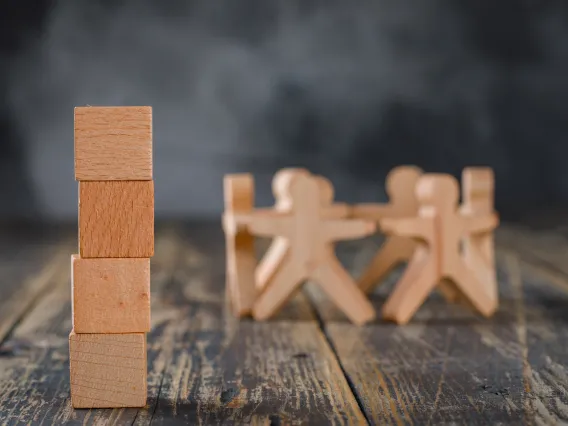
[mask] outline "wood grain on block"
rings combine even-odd
[[[104,181],[102,182],[79,182],[79,242],[80,254],[82,258],[148,258],[154,255],[154,188],[153,181]]]
[[[240,317],[250,314],[256,298],[255,277],[256,260],[255,251],[255,239],[246,229],[235,232],[226,229],[226,267],[227,291],[235,315]],[[252,174],[233,174],[224,176],[224,192],[225,210],[229,213],[248,213],[254,209],[254,180]]]
[[[75,254],[72,258],[73,314],[73,328],[76,333],[141,333],[150,331],[150,259],[145,258],[83,259]]]
[[[69,337],[71,401],[74,408],[97,408],[142,407],[146,405],[147,392],[146,337],[145,333],[119,334],[77,334],[73,331]]]
[[[75,112],[75,178],[80,181],[121,180],[152,180],[152,107],[76,107]]]

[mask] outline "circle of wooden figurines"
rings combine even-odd
[[[448,301],[462,301],[488,318],[498,307],[498,296],[494,257],[493,232],[499,222],[494,206],[494,177],[491,168],[473,167],[464,169],[462,176],[462,201],[459,205],[459,184],[455,178],[446,174],[425,173],[415,166],[400,166],[389,172],[386,181],[387,203],[368,203],[352,205],[334,202],[334,190],[330,180],[301,168],[282,169],[273,177],[272,188],[276,202],[272,208],[254,208],[254,179],[249,173],[226,175],[224,179],[225,212],[223,216],[223,226],[226,237],[226,258],[227,296],[233,313],[239,317],[251,315],[255,320],[265,320],[276,314],[306,280],[318,284],[336,306],[355,324],[361,325],[375,319],[376,313],[367,296],[398,264],[407,263],[406,269],[382,308],[382,317],[402,325],[409,321],[434,289],[439,289]],[[334,246],[337,241],[363,238],[378,231],[386,235],[384,242],[358,281],[354,281],[335,256]],[[255,257],[255,237],[271,238],[272,242],[260,261]]]

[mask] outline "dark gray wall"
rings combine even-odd
[[[414,163],[430,171],[457,173],[466,165],[492,165],[496,170],[498,206],[507,215],[547,206],[568,204],[568,1],[407,0],[403,1],[272,0],[116,1],[70,0],[57,2],[51,8],[39,1],[9,0],[0,20],[2,56],[0,126],[0,213],[64,218],[76,216],[76,184],[73,179],[73,107],[77,105],[152,105],[154,109],[154,150],[157,214],[163,216],[215,215],[222,209],[221,180],[224,173],[251,170],[257,178],[260,204],[270,202],[269,179],[277,168],[301,164],[334,180],[339,198],[349,201],[381,199],[384,176],[396,164]]]

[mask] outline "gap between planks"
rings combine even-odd
[[[359,409],[368,425],[373,424],[366,411],[363,402],[360,397],[358,392],[356,390],[355,385],[349,376],[342,362],[339,354],[334,343],[333,339],[329,334],[325,326],[325,322],[312,298],[313,297],[305,297],[305,298],[310,306],[317,323],[319,331],[320,331],[327,346],[343,376],[343,377],[346,382]]]

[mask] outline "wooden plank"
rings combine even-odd
[[[565,400],[568,375],[563,376],[567,363],[568,337],[564,331],[565,326],[557,316],[562,302],[557,297],[559,307],[551,312],[550,303],[544,303],[547,294],[545,277],[539,282],[515,256],[500,253],[498,259],[501,306],[494,319],[483,320],[458,305],[447,304],[439,295],[433,295],[409,325],[401,327],[379,321],[365,328],[352,327],[313,287],[309,288],[310,297],[316,303],[329,337],[370,421],[377,424],[500,424],[553,424],[566,420]],[[344,246],[342,258],[357,274],[376,250],[376,243],[367,241],[368,248],[356,258],[362,247]],[[398,276],[395,272],[373,297],[374,305],[379,309]],[[549,379],[539,387],[532,382],[544,375]],[[539,288],[542,300],[537,299],[533,290]],[[549,321],[543,324],[543,317]]]
[[[225,422],[233,424],[287,424],[293,422],[307,424],[367,424],[317,323],[305,298],[300,293],[271,322],[257,323],[247,320],[237,321],[228,311],[224,299],[222,266],[224,262],[223,236],[219,226],[193,228],[187,231],[188,244],[182,254],[185,265],[178,269],[179,273],[169,286],[164,287],[164,299],[180,306],[180,310],[151,335],[157,351],[150,351],[150,356],[156,364],[166,367],[163,380],[151,390],[161,396],[151,412],[141,412],[135,424],[146,424],[150,419],[153,424],[216,424]],[[153,315],[166,316],[173,312],[157,309]]]
[[[568,303],[568,272],[565,255],[568,249],[568,240],[564,234],[555,230],[542,230],[536,231],[518,227],[514,229],[503,229],[497,241],[504,245],[509,253],[516,251],[525,262],[519,263],[514,256],[508,255],[508,266],[512,282],[522,296],[523,316],[519,322],[519,333],[527,344],[524,359],[523,383],[528,394],[524,399],[522,408],[528,418],[532,418],[536,424],[566,424],[568,420],[568,352],[568,333],[566,329],[566,307]],[[525,285],[528,281],[533,285]],[[526,275],[530,279],[523,279]]]
[[[148,337],[148,404],[145,409],[85,410],[71,410],[69,398],[67,336],[71,328],[69,286],[66,279],[57,281],[52,290],[18,326],[12,336],[13,340],[29,340],[32,344],[16,356],[0,358],[0,423],[31,424],[133,424],[217,424],[224,420],[233,424],[303,423],[308,424],[367,424],[365,419],[304,297],[299,293],[273,322],[261,323],[235,320],[226,308],[224,297],[224,262],[223,235],[217,223],[211,226],[198,225],[183,232],[158,233],[156,252],[152,266],[152,330]]]
[[[568,248],[568,239],[566,234],[557,231],[553,229],[537,231],[521,226],[502,227],[496,235],[496,240],[502,250],[506,250],[519,256],[526,262],[563,275],[568,275],[568,262],[566,262],[566,255]],[[568,292],[568,287],[565,282],[560,284]]]
[[[75,179],[81,181],[152,180],[152,107],[75,107]]]
[[[144,333],[150,331],[150,259],[138,258],[94,259],[83,259],[73,254],[72,261],[73,325],[75,333]]]
[[[110,181],[108,182],[79,182],[79,246],[81,258],[148,258],[154,256],[154,181]]]

